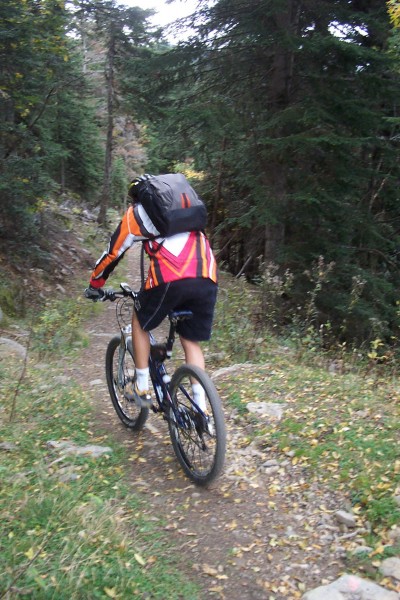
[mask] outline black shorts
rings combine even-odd
[[[205,278],[188,278],[160,285],[149,290],[144,290],[140,292],[136,301],[136,311],[140,325],[145,331],[149,331],[159,326],[170,312],[176,310],[189,310],[193,312],[193,318],[179,321],[177,327],[177,333],[189,341],[206,341],[210,339],[215,305],[218,287],[212,280]]]

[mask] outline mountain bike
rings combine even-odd
[[[127,283],[120,283],[121,290],[105,290],[102,300],[116,301],[116,315],[121,334],[112,338],[107,347],[105,364],[108,389],[115,410],[122,423],[129,429],[138,431],[143,428],[151,410],[155,413],[159,413],[168,423],[169,433],[175,454],[185,474],[197,485],[204,486],[211,482],[221,473],[225,459],[226,439],[225,423],[219,395],[212,381],[205,371],[193,365],[184,364],[178,367],[170,378],[167,372],[164,360],[171,358],[174,344],[177,324],[180,320],[193,318],[191,311],[176,311],[169,314],[169,332],[165,343],[158,343],[152,333],[149,333],[151,346],[149,362],[150,377],[154,391],[155,401],[150,409],[146,407],[140,407],[126,397],[124,391],[127,385],[135,381],[135,363],[132,342],[131,318],[137,292],[133,291]],[[193,399],[192,384],[195,380],[204,388],[207,410],[202,410]]]

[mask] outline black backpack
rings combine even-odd
[[[175,234],[190,231],[200,231],[205,229],[207,222],[207,211],[205,205],[182,173],[153,176],[149,176],[138,184],[137,191],[137,199],[142,205],[162,237],[168,237]]]

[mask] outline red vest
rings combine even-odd
[[[150,265],[144,289],[149,289],[161,284],[185,278],[208,278],[217,283],[217,268],[215,259],[207,238],[202,232],[191,232],[175,235],[162,241],[150,240],[144,242],[145,250],[150,260]]]

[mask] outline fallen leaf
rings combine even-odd
[[[135,560],[142,566],[145,566],[146,562],[140,554],[136,553],[134,555]]]
[[[35,554],[35,550],[31,547],[26,553],[25,551],[25,557],[26,555],[29,560],[32,560]]]
[[[207,575],[215,577],[220,575],[217,569],[206,564],[203,564],[203,573],[207,574]]]

